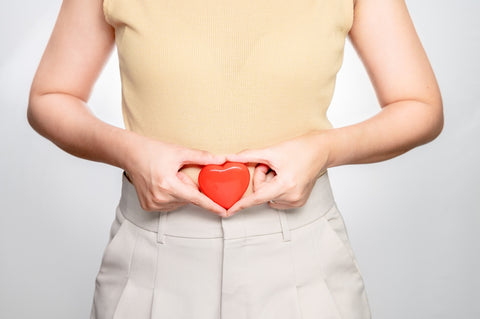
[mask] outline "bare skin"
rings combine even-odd
[[[444,122],[442,97],[435,76],[403,0],[355,0],[354,20],[349,37],[368,73],[382,109],[378,114],[364,121],[349,126],[309,133],[297,139],[276,145],[268,149],[250,150],[227,156],[227,160],[264,163],[255,170],[255,193],[242,198],[228,210],[229,216],[247,207],[260,204],[272,199],[276,202],[268,204],[273,208],[283,209],[302,206],[306,201],[312,189],[318,172],[330,167],[351,164],[380,162],[398,156],[417,146],[430,142],[442,132]],[[282,154],[297,154],[295,162],[290,161]],[[274,169],[266,175],[269,166]]]
[[[40,134],[70,154],[86,159],[106,163],[127,170],[134,184],[143,209],[150,211],[171,211],[190,203],[203,207],[221,216],[232,215],[245,208],[274,200],[270,207],[284,209],[302,206],[307,200],[316,179],[327,168],[341,165],[378,162],[392,158],[436,138],[443,129],[443,106],[440,92],[432,69],[415,30],[403,0],[356,0],[354,22],[349,36],[370,77],[382,109],[378,114],[364,121],[345,127],[309,132],[299,137],[262,149],[245,150],[236,154],[212,154],[206,151],[190,149],[156,140],[107,124],[96,117],[89,111],[87,104],[96,80],[112,52],[114,45],[114,30],[104,19],[101,1],[64,0],[53,31],[32,83],[27,114],[30,125]],[[248,162],[252,175],[253,182],[247,193],[227,211],[199,191],[195,172],[184,169],[184,165],[222,164],[226,160]],[[288,154],[297,154],[295,164],[288,160]]]

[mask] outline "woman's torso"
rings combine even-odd
[[[152,0],[139,1],[127,0],[104,0],[104,11],[106,19],[115,29],[122,86],[122,111],[126,129],[160,140],[215,153],[233,153],[250,148],[261,148],[308,132],[332,127],[326,115],[334,90],[336,75],[342,64],[345,39],[353,21],[353,0],[328,0],[270,1],[192,0],[188,1]],[[197,182],[200,166],[190,166],[182,169]],[[248,167],[253,174],[254,163]],[[251,192],[251,184],[246,194]]]

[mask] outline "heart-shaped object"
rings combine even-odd
[[[226,209],[230,208],[236,202],[241,198],[249,186],[250,178],[250,174],[248,169],[245,164],[236,162],[227,162],[222,165],[215,165],[213,164],[205,165],[201,170],[198,177],[198,181],[200,189],[203,193],[215,202]]]

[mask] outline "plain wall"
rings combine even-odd
[[[480,1],[444,1],[408,0],[407,4],[419,35],[436,74],[443,96],[445,115],[445,128],[436,140],[393,159],[379,163],[343,166],[328,169],[337,202],[346,222],[349,236],[363,274],[374,319],[480,318],[480,281],[478,273],[480,266],[480,148],[479,65],[480,43]],[[26,113],[30,84],[55,22],[62,1],[27,1],[2,3],[0,65],[1,145],[0,168],[0,318],[89,318],[95,280],[120,192],[121,170],[105,164],[81,159],[70,155],[39,135],[27,124]],[[328,115],[333,124],[338,127],[365,120],[379,111],[379,106],[363,65],[347,39],[344,63],[337,77],[336,91]],[[97,82],[89,106],[100,119],[122,128],[120,85],[117,55],[115,50]]]

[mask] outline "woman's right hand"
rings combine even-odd
[[[175,144],[160,141],[140,136],[141,141],[134,144],[125,168],[134,185],[142,208],[147,211],[172,211],[187,204],[192,203],[215,213],[220,216],[225,217],[226,210],[201,192],[193,180],[184,173],[179,171],[185,164],[196,164],[200,165],[215,164],[223,164],[225,160],[225,155],[215,155],[206,151],[188,148]]]

